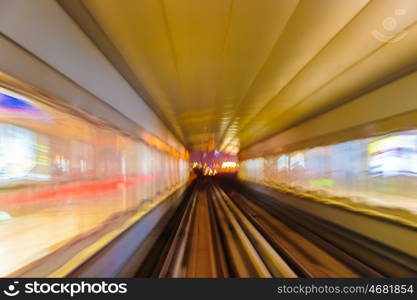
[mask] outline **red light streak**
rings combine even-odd
[[[95,196],[119,189],[123,187],[127,188],[159,178],[161,174],[157,174],[152,176],[146,175],[132,178],[111,180],[109,181],[100,181],[80,183],[71,184],[43,191],[38,192],[28,195],[13,196],[6,199],[0,199],[0,205],[11,205],[35,202],[56,200],[56,198],[65,197]]]

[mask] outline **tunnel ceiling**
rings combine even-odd
[[[139,92],[146,95],[146,100],[190,150],[204,150],[215,147],[232,152],[245,147],[343,103],[410,71],[410,66],[415,67],[417,59],[417,0],[301,0],[140,0],[102,0],[64,1],[59,2],[90,36],[102,50],[114,49],[105,53],[120,71]],[[92,23],[100,29],[93,31]]]

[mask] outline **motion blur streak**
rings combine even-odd
[[[110,181],[103,181],[83,183],[70,184],[66,186],[48,190],[28,195],[24,195],[12,198],[0,199],[0,205],[13,205],[20,203],[48,200],[56,200],[56,197],[87,196],[97,196],[103,193],[117,189],[127,188],[145,182],[158,179],[160,175],[159,174],[154,176],[140,176],[136,178],[126,179],[118,179]]]
[[[282,153],[274,156],[254,158],[242,162],[239,175],[242,179],[279,187],[301,193],[307,192],[321,197],[338,198],[339,200],[331,203],[341,204],[345,201],[352,204],[364,205],[373,208],[377,207],[398,209],[412,214],[415,221],[417,213],[417,191],[414,187],[417,183],[417,131],[411,130],[389,134],[381,137],[356,140],[288,153]],[[393,209],[390,213],[397,214]]]
[[[88,236],[94,233],[96,239],[105,234],[104,228],[116,228],[120,222],[124,222],[137,213],[146,212],[158,198],[173,191],[186,182],[188,175],[188,164],[185,157],[163,147],[164,143],[149,135],[147,139],[153,143],[147,143],[124,135],[89,116],[80,117],[73,112],[49,105],[2,88],[0,92],[0,221],[0,254],[2,261],[0,268],[0,276],[17,275],[29,265],[71,243],[81,236]]]

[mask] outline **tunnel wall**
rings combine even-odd
[[[16,1],[0,0],[0,71],[3,72],[63,99],[71,104],[99,117],[126,131],[129,122],[130,131],[139,130],[132,125],[140,126],[150,134],[154,135],[180,152],[186,153],[185,148],[173,135],[119,73],[73,21],[55,1],[44,1],[40,0],[28,1]],[[122,117],[117,117],[117,111]]]
[[[136,231],[143,216],[150,214],[153,221],[147,224],[139,241],[145,240],[144,231],[150,233],[164,215],[176,202],[178,194],[186,185],[188,176],[188,152],[173,135],[55,1],[0,1],[0,154],[4,158],[0,164],[0,225],[4,234],[0,238],[7,258],[0,268],[0,276],[31,276],[66,275],[64,271],[57,273],[56,269],[60,267],[68,271],[113,241],[126,230],[134,226]],[[137,240],[131,247],[139,245]]]
[[[302,149],[311,148],[316,146],[332,144],[350,140],[383,135],[390,132],[409,130],[417,127],[417,123],[414,118],[417,110],[417,103],[414,99],[417,91],[417,71],[402,78],[362,96],[317,117],[310,119],[299,125],[288,129],[242,150],[239,154],[241,160]]]
[[[188,158],[170,148],[162,147],[154,137],[148,140],[127,134],[91,115],[68,106],[62,106],[47,97],[33,94],[28,90],[24,90],[23,94],[18,93],[19,88],[9,77],[3,76],[0,81],[0,213],[1,238],[7,258],[0,268],[0,276],[19,276],[28,269],[39,263],[39,259],[47,257],[62,248],[70,248],[80,239],[89,241],[85,246],[96,251],[132,225],[185,185],[188,178]],[[62,261],[49,261],[42,266],[60,265]],[[33,276],[44,276],[49,275],[41,272]],[[153,228],[147,228],[148,232]]]
[[[362,96],[348,103],[245,149],[240,154],[241,164],[239,174],[241,179],[319,200],[331,204],[353,208],[357,211],[366,210],[370,213],[378,212],[405,224],[416,225],[416,193],[414,188],[417,182],[417,103],[414,99],[417,91],[417,73],[413,73]]]

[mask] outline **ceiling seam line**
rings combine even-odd
[[[172,31],[169,23],[168,20],[166,8],[164,0],[159,0],[162,10],[162,15],[164,22],[165,30],[167,31],[168,37],[169,42],[174,60],[175,69],[177,74],[177,79],[178,87],[180,92],[180,96],[184,96],[183,86],[179,70],[178,57],[173,40]],[[184,139],[184,145],[187,149],[187,150],[191,147],[186,139]],[[181,128],[182,132],[186,133],[185,132],[180,122],[178,122],[178,126]]]
[[[221,62],[223,62],[225,58],[226,44],[230,37],[230,30],[232,17],[232,13],[234,8],[235,0],[231,0],[228,14],[228,18],[226,32],[224,38],[222,52],[221,58]],[[219,84],[220,84],[224,75],[224,70],[221,66],[220,75],[219,73],[220,77]],[[217,137],[215,142],[216,146],[216,148],[220,148],[218,147],[219,143],[219,139]],[[218,84],[216,91],[216,100],[218,96],[218,92],[219,86]]]

